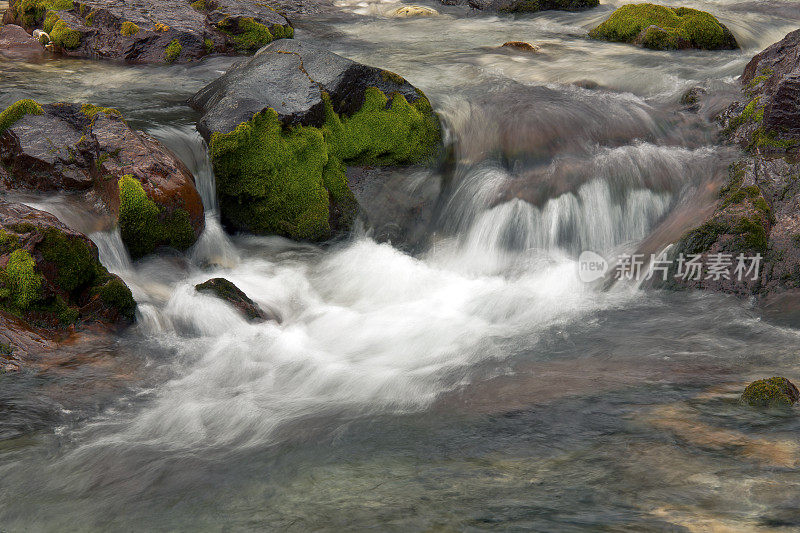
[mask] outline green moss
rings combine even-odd
[[[121,26],[121,34],[124,36],[131,36],[137,34],[140,30],[139,26],[132,22],[126,20]]]
[[[118,310],[127,319],[132,320],[136,309],[136,303],[129,288],[118,277],[109,275],[107,281],[98,288],[97,292],[101,300],[107,305]]]
[[[723,234],[729,232],[729,226],[716,221],[708,221],[699,227],[689,232],[683,236],[681,240],[680,251],[686,254],[700,254],[708,250],[719,238]]]
[[[5,268],[4,283],[10,292],[9,296],[15,306],[20,309],[25,310],[40,298],[42,282],[42,277],[36,271],[36,265],[30,254],[26,251],[21,249],[16,249],[11,255]]]
[[[773,377],[768,379],[757,380],[747,386],[740,399],[741,402],[754,407],[784,408],[789,407],[797,400],[797,390],[791,382],[785,378],[781,377]]]
[[[93,26],[94,24],[94,19],[97,13],[97,11],[96,10],[92,10],[86,17],[85,19],[85,23],[89,26]]]
[[[210,39],[204,39],[204,49],[207,54],[209,54],[213,53],[215,47],[214,42]]]
[[[19,0],[16,4],[16,16],[23,26],[29,29],[38,25],[43,21],[48,11],[70,10],[74,8],[72,0]]]
[[[440,140],[439,122],[424,96],[411,105],[398,93],[390,100],[377,88],[368,88],[365,93],[365,102],[361,109],[350,117],[340,117],[334,111],[328,97],[324,96],[326,121],[321,128],[300,126],[283,128],[275,110],[267,109],[227,134],[213,133],[211,140],[211,155],[217,177],[217,186],[225,216],[236,224],[256,233],[275,233],[298,239],[317,240],[327,239],[331,235],[330,219],[333,214],[347,227],[355,212],[355,200],[347,187],[344,169],[346,164],[365,164],[388,165],[422,162],[431,158]]]
[[[51,262],[55,266],[57,274],[56,281],[59,287],[65,291],[71,293],[92,284],[98,275],[98,261],[93,250],[87,242],[80,238],[70,238],[64,233],[54,228],[50,228],[45,231],[43,240],[39,248],[45,260]]]
[[[235,48],[239,51],[244,52],[249,52],[254,51],[272,42],[274,37],[267,26],[257,22],[251,18],[240,18],[238,24],[238,33],[233,36]]]
[[[387,82],[392,82],[401,85],[407,81],[403,77],[393,72],[386,70],[382,70],[381,75],[382,79]]]
[[[4,230],[0,229],[0,255],[8,254],[19,247],[19,239],[16,235],[9,233]]]
[[[97,106],[90,104],[83,104],[81,107],[81,113],[85,115],[89,118],[94,119],[97,114],[102,113],[116,116],[121,118],[122,114],[119,110],[112,108]]]
[[[0,135],[8,129],[24,116],[29,114],[34,115],[42,115],[44,112],[42,108],[36,101],[29,99],[24,99],[16,102],[0,113]]]
[[[80,317],[80,312],[78,307],[69,305],[61,296],[55,298],[54,302],[50,307],[49,311],[53,314],[61,326],[64,327],[77,322]]]
[[[625,5],[616,10],[607,20],[589,32],[591,38],[615,42],[638,43],[646,47],[664,50],[677,49],[689,47],[710,50],[739,48],[735,39],[728,29],[709,13],[684,7],[674,8],[646,3]]]
[[[191,7],[198,11],[205,12],[206,8],[205,0],[195,0],[197,1],[190,3]]]
[[[141,257],[151,252],[160,244],[165,244],[184,251],[195,242],[196,238],[187,212],[182,209],[176,209],[168,214],[158,207],[147,195],[140,182],[129,175],[121,177],[118,183],[120,197],[119,224],[122,238],[133,258]]]
[[[77,48],[81,42],[82,36],[80,32],[69,28],[63,20],[59,19],[53,26],[51,31],[49,33],[53,44],[57,46],[68,50]]]
[[[170,63],[171,63],[178,59],[182,51],[182,46],[178,40],[179,39],[173,39],[170,43],[165,50],[165,60]]]

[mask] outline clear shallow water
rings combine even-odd
[[[744,301],[711,294],[652,293],[621,284],[604,293],[577,280],[574,259],[583,248],[607,253],[669,242],[663,228],[709,203],[703,192],[719,180],[735,152],[717,145],[706,115],[685,114],[676,104],[682,91],[698,82],[728,95],[748,58],[800,23],[786,17],[786,4],[696,4],[719,14],[746,47],[740,52],[666,54],[586,41],[580,35],[613,7],[577,14],[551,13],[515,18],[481,16],[439,6],[440,18],[402,20],[383,16],[400,3],[351,4],[352,15],[302,21],[298,37],[324,40],[338,53],[397,71],[427,92],[449,125],[458,159],[454,169],[425,179],[444,180],[439,206],[414,254],[361,233],[323,249],[275,238],[227,237],[215,221],[212,175],[185,99],[231,63],[227,57],[188,67],[142,67],[67,61],[31,65],[3,62],[0,99],[85,100],[121,108],[133,123],[162,140],[192,168],[209,211],[207,232],[188,254],[166,254],[131,264],[115,235],[85,223],[107,266],[125,278],[139,303],[139,325],[93,355],[105,365],[87,365],[48,374],[0,377],[4,404],[14,419],[2,426],[8,439],[0,442],[0,525],[15,530],[465,530],[666,530],[797,526],[797,417],[742,409],[735,401],[745,381],[768,374],[800,378],[798,330],[767,323]],[[192,285],[218,275],[232,280],[256,302],[279,313],[283,323],[251,325],[218,301],[196,293]],[[541,43],[545,54],[527,57],[493,49],[512,38]],[[68,203],[56,198],[32,203],[81,223]],[[563,84],[588,78],[611,90],[587,90]],[[397,182],[411,194],[420,186],[416,170]]]

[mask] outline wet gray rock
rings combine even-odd
[[[321,126],[324,122],[323,92],[329,94],[335,113],[349,115],[360,109],[364,101],[364,91],[369,87],[376,87],[386,94],[400,93],[411,103],[424,97],[417,89],[397,74],[378,68],[357,63],[311,44],[294,40],[280,40],[262,49],[251,58],[236,64],[222,76],[199,91],[189,102],[191,106],[204,113],[197,126],[201,134],[208,140],[212,132],[228,133],[240,124],[249,120],[257,113],[267,108],[275,109],[283,125]]]
[[[96,0],[74,1],[71,9],[47,11],[35,7],[34,3],[24,4],[22,0],[11,0],[4,17],[5,24],[18,24],[30,32],[41,27],[50,34],[57,51],[69,56],[108,59],[120,59],[134,62],[157,63],[183,62],[193,60],[212,53],[251,53],[275,39],[293,37],[293,28],[285,17],[270,7],[268,3],[251,0],[176,0],[149,0],[133,3],[122,0]]]

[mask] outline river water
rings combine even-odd
[[[575,260],[580,252],[656,251],[706,212],[736,150],[718,145],[709,117],[737,96],[737,77],[750,57],[800,25],[797,2],[690,2],[689,6],[712,11],[734,31],[742,51],[666,53],[586,40],[583,35],[612,11],[618,2],[583,13],[548,12],[530,16],[500,17],[432,4],[441,16],[409,19],[390,17],[400,3],[341,1],[338,15],[314,15],[297,21],[297,38],[324,43],[336,53],[398,72],[426,92],[447,123],[456,163],[446,170],[395,170],[391,182],[407,196],[436,193],[434,214],[416,225],[414,242],[387,242],[366,228],[322,248],[275,238],[225,235],[217,220],[212,172],[185,99],[232,64],[226,57],[187,66],[134,66],[62,59],[32,65],[0,59],[0,105],[28,96],[41,101],[76,101],[118,107],[132,124],[164,141],[193,171],[208,210],[206,233],[188,254],[165,253],[132,264],[114,231],[98,231],[61,197],[25,201],[59,215],[96,240],[105,265],[126,279],[139,304],[137,325],[121,337],[74,356],[51,371],[0,376],[0,530],[15,531],[347,531],[351,530],[732,531],[800,527],[799,419],[791,414],[752,411],[735,402],[746,381],[773,374],[800,380],[800,331],[763,318],[750,302],[714,294],[651,292],[623,282],[606,291],[578,280]],[[220,301],[195,293],[193,285],[215,276],[226,277],[283,320],[251,326]],[[699,84],[711,93],[697,115],[679,105],[681,93]],[[543,53],[528,55],[496,48],[509,39],[538,43]]]

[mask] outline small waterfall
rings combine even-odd
[[[98,247],[100,262],[111,272],[121,276],[132,271],[133,267],[132,261],[128,252],[122,240],[119,228],[115,228],[110,231],[96,232],[89,235],[89,237]]]

